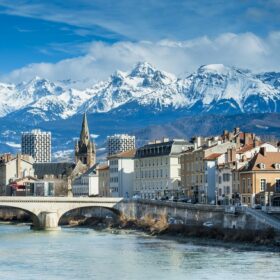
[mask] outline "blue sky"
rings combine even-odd
[[[280,0],[274,0],[121,0],[69,0],[65,1],[53,0],[46,1],[24,0],[0,0],[0,30],[1,34],[0,53],[0,79],[15,82],[28,79],[35,75],[44,76],[52,80],[68,78],[77,79],[91,78],[96,80],[104,78],[116,69],[127,70],[139,60],[145,60],[164,70],[172,72],[178,75],[193,71],[202,64],[213,63],[223,63],[245,68],[250,68],[255,71],[279,70],[280,28]]]

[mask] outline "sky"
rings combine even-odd
[[[201,65],[217,63],[249,69],[255,72],[272,71],[280,71],[280,0],[117,0],[66,0],[0,0],[0,81],[15,83],[26,81],[38,76],[53,80],[71,79],[80,81],[105,79],[116,70],[129,71],[138,61],[146,61],[160,69],[182,76],[194,71]]]

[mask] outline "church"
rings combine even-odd
[[[75,149],[75,161],[76,165],[79,161],[83,164],[90,168],[96,164],[96,150],[95,145],[90,139],[90,134],[88,126],[87,118],[86,113],[84,113],[81,132],[80,135],[80,139],[76,142]]]

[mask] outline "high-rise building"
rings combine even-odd
[[[108,136],[107,137],[107,150],[108,156],[112,156],[111,155],[120,153],[126,151],[135,149],[135,136],[131,136],[126,134],[114,134],[116,135]]]
[[[88,168],[92,167],[96,162],[96,150],[95,145],[90,139],[90,134],[87,120],[86,113],[85,112],[83,119],[82,127],[80,135],[80,139],[77,142],[75,148],[75,162],[81,161],[84,164],[88,166]]]
[[[30,131],[32,132],[23,132],[22,135],[21,142],[21,146],[22,154],[25,154],[33,156],[34,162],[40,163],[49,162],[51,161],[51,133],[49,132],[45,132],[38,129],[34,130]]]

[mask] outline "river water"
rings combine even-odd
[[[200,246],[189,244],[181,244],[175,241],[163,240],[139,234],[115,234],[95,231],[91,229],[77,228],[64,228],[60,231],[54,232],[41,232],[31,231],[27,225],[8,225],[0,224],[0,280],[33,279],[68,279],[98,279],[102,280],[109,279],[119,280],[134,279],[152,280],[157,279],[172,279],[176,280],[185,279],[239,279],[280,279],[280,254],[276,253],[252,251],[248,252],[209,246]]]

